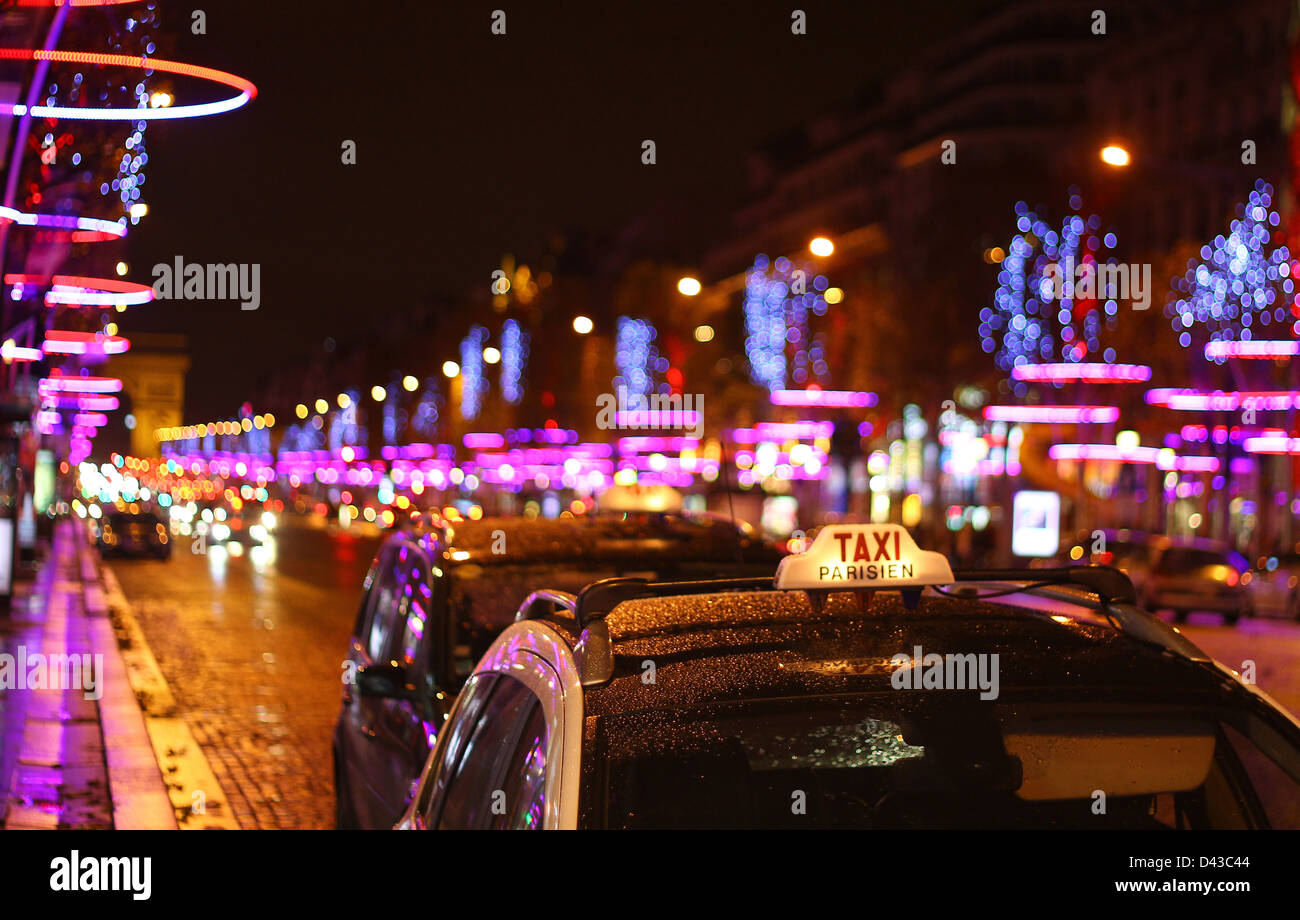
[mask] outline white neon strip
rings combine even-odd
[[[127,121],[183,119],[225,113],[241,107],[251,100],[251,94],[245,91],[234,97],[216,102],[156,108],[100,109],[41,105],[31,107],[30,112],[35,117],[60,118],[72,120]],[[23,103],[9,106],[14,116],[24,116],[28,110]],[[7,107],[0,104],[0,113]]]
[[[120,238],[126,235],[125,219],[116,222],[91,218],[29,213],[19,211],[13,208],[0,206],[0,220],[9,220],[21,225],[62,230],[75,230],[96,232],[109,234]],[[4,108],[0,104],[0,112]]]
[[[1231,357],[1267,359],[1294,356],[1300,353],[1300,340],[1251,340],[1249,341],[1216,341],[1208,343],[1204,349],[1204,356],[1208,359],[1213,359]]]
[[[987,406],[984,411],[985,419],[1018,423],[1075,424],[1085,423],[1109,423],[1118,420],[1120,412],[1119,407],[1107,406],[1085,406],[1003,405],[1005,406]]]

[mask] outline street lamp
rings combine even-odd
[[[412,375],[407,375],[403,378],[402,385],[407,392],[414,392],[419,384],[417,378]]]
[[[373,386],[371,391],[372,399],[377,402],[383,402],[387,395],[387,390],[382,386],[377,385]]]
[[[489,346],[483,350],[482,356],[485,363],[491,365],[497,364],[501,358],[501,353],[497,348]]]
[[[1100,152],[1100,157],[1103,162],[1111,166],[1118,167],[1128,166],[1130,162],[1130,156],[1128,152],[1124,147],[1116,145],[1109,145],[1102,148]]]
[[[686,296],[694,296],[699,294],[702,288],[701,284],[697,278],[686,276],[680,279],[677,284],[677,288],[680,293]]]
[[[583,315],[578,315],[573,320],[572,324],[574,331],[581,335],[587,335],[593,330],[594,324],[591,319]]]
[[[460,366],[454,361],[449,360],[444,362],[442,368],[444,375],[448,378],[454,378],[458,376],[460,372]]]
[[[820,257],[826,257],[831,255],[834,251],[834,244],[827,238],[819,236],[813,239],[809,244],[809,248],[813,255]]]

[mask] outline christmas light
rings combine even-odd
[[[1211,343],[1255,340],[1257,333],[1267,334],[1273,326],[1282,327],[1291,320],[1295,294],[1288,248],[1280,244],[1268,249],[1275,236],[1280,240],[1280,215],[1272,207],[1272,187],[1258,180],[1245,203],[1237,206],[1237,218],[1230,222],[1228,236],[1220,235],[1200,249],[1201,262],[1190,260],[1185,275],[1173,282],[1181,296],[1165,309],[1182,346],[1191,347],[1194,326],[1208,332]],[[1221,362],[1231,355],[1226,353],[1213,359]]]
[[[145,56],[34,49],[0,49],[0,60],[24,60],[131,67],[207,80],[239,90],[238,95],[217,102],[154,108],[97,108],[39,105],[30,107],[30,114],[38,118],[58,118],[72,120],[108,120],[141,121],[198,117],[221,113],[237,109],[256,97],[257,89],[249,80],[219,70]],[[27,105],[15,103],[0,103],[0,112],[20,117],[29,113]]]
[[[1109,406],[1010,405],[994,405],[984,408],[984,415],[987,420],[1023,423],[1068,424],[1110,423],[1119,419],[1119,407]]]
[[[1252,340],[1240,341],[1220,340],[1207,343],[1204,349],[1204,355],[1207,359],[1216,360],[1231,357],[1251,359],[1274,359],[1294,356],[1300,353],[1300,340]]]
[[[1061,361],[1078,362],[1091,353],[1100,352],[1102,328],[1114,328],[1118,308],[1113,291],[1101,290],[1093,282],[1106,251],[1113,249],[1117,242],[1114,232],[1102,232],[1100,218],[1095,214],[1085,218],[1077,213],[1066,216],[1057,231],[1022,202],[1016,204],[1017,229],[1001,260],[993,306],[981,309],[979,330],[984,351],[996,354],[997,367],[1010,372],[1019,365]],[[1077,189],[1070,189],[1070,207],[1077,211],[1082,204]],[[1025,386],[1015,386],[1016,395],[1024,396]],[[1109,349],[1103,357],[1113,360]]]
[[[1149,405],[1161,406],[1178,411],[1235,411],[1239,409],[1253,409],[1259,411],[1277,411],[1300,407],[1300,391],[1216,391],[1208,392],[1189,389],[1159,388],[1148,390],[1144,398]]]
[[[0,206],[0,220],[40,229],[69,232],[73,242],[96,242],[123,238],[128,231],[124,220],[110,221],[84,217],[74,217],[62,215],[21,212],[13,208]]]
[[[110,393],[122,391],[122,381],[116,378],[83,376],[54,376],[39,381],[38,387],[42,392],[99,393]]]
[[[125,337],[82,332],[58,330],[48,330],[42,348],[45,354],[102,355],[113,355],[125,353],[129,348],[129,342]]]
[[[477,418],[487,387],[487,382],[483,373],[483,344],[489,332],[482,326],[474,326],[460,344],[460,374],[462,382],[461,403],[461,416],[468,421]]]
[[[509,318],[503,325],[501,336],[500,385],[503,399],[510,404],[518,404],[523,395],[523,375],[529,352],[528,336],[517,321]]]
[[[1120,383],[1143,382],[1151,379],[1152,369],[1148,366],[1127,364],[1079,363],[1045,363],[1019,365],[1012,368],[1011,374],[1014,380],[1026,382],[1038,382],[1061,383],[1074,382],[1097,383]]]
[[[1061,461],[1102,461],[1133,464],[1151,464],[1162,470],[1177,471],[1214,472],[1219,468],[1218,460],[1212,457],[1190,456],[1179,456],[1172,449],[1149,447],[1123,447],[1112,444],[1076,444],[1054,444],[1048,451],[1050,459]]]
[[[809,389],[804,390],[778,389],[771,393],[770,398],[773,405],[830,408],[855,408],[876,406],[878,399],[877,394],[871,392]]]

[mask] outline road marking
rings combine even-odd
[[[137,710],[142,716],[158,767],[162,770],[172,810],[172,826],[184,829],[240,829],[227,798],[200,747],[179,711],[171,691],[112,571],[103,566],[104,595],[113,629]],[[203,810],[197,811],[199,801]]]

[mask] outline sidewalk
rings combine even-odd
[[[9,619],[0,619],[0,655],[10,674],[0,691],[0,825],[7,829],[176,829],[181,814],[185,826],[212,826],[205,819],[191,823],[189,782],[177,778],[202,776],[207,763],[172,711],[157,720],[162,731],[151,731],[140,701],[150,702],[144,684],[167,706],[171,699],[146,647],[131,647],[136,628],[109,572],[101,566],[81,521],[70,519],[57,522],[52,546],[34,582],[20,585]],[[60,668],[67,655],[88,668]],[[201,787],[216,794],[218,811],[224,800],[213,783]],[[167,762],[169,780],[165,782],[159,762]],[[42,674],[33,661],[50,663]],[[186,761],[181,765],[162,760],[163,756]],[[218,818],[215,826],[232,826]]]

